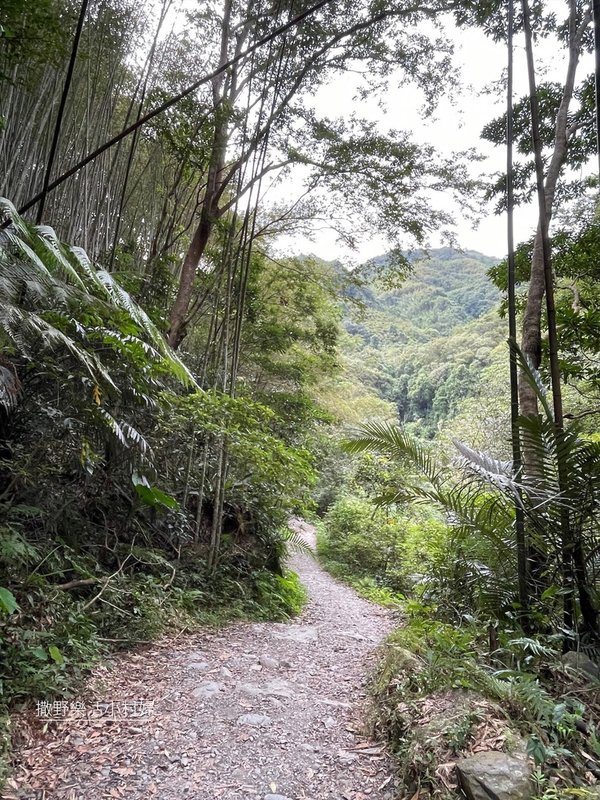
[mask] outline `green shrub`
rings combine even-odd
[[[588,682],[573,680],[573,675],[565,676],[551,637],[530,638],[523,636],[509,639],[490,657],[484,635],[485,625],[475,618],[459,627],[442,622],[435,607],[411,600],[405,602],[406,624],[389,636],[382,650],[382,656],[372,682],[372,691],[375,703],[376,723],[389,739],[407,787],[426,786],[437,796],[445,796],[445,788],[440,781],[438,767],[460,753],[475,734],[478,724],[491,718],[504,730],[505,748],[526,749],[536,763],[541,786],[555,785],[557,791],[570,786],[586,786],[590,752],[600,753],[600,748],[591,723],[597,713]],[[498,669],[500,659],[515,666],[509,669]]]
[[[403,605],[405,598],[403,594],[394,591],[388,587],[378,585],[374,578],[365,577],[352,580],[351,584],[358,594],[370,601],[382,606],[392,608],[397,608]]]
[[[432,514],[423,513],[417,521],[407,520],[402,546],[402,560],[405,568],[409,574],[424,574],[430,576],[434,576],[447,567],[452,558],[451,549],[451,531],[448,525]]]
[[[327,569],[335,576],[350,582],[361,594],[383,604],[398,603],[397,595],[409,593],[415,581],[425,575],[435,575],[448,568],[450,539],[450,528],[428,508],[411,510],[403,513],[380,510],[369,500],[356,496],[347,496],[337,500],[325,515],[319,528],[318,553]],[[374,595],[383,589],[378,598]],[[355,579],[362,579],[362,584]]]
[[[411,686],[417,693],[422,694],[445,689],[476,688],[476,651],[477,631],[471,625],[463,629],[442,622],[435,617],[436,608],[423,605],[416,601],[407,601],[404,605],[404,611],[408,616],[406,624],[394,632],[388,639],[386,645],[389,662],[384,670],[384,682],[391,679],[391,675],[395,670],[395,654],[396,650],[407,651],[415,655],[419,660],[421,667],[411,678]]]
[[[255,576],[256,598],[256,617],[260,619],[282,621],[297,615],[302,611],[307,599],[307,593],[297,574],[291,571],[286,571],[283,576],[266,571],[262,571]]]
[[[325,516],[323,521],[324,529],[319,541],[318,552],[326,561],[334,561],[344,565],[346,570],[359,577],[371,577],[393,589],[401,590],[404,586],[403,576],[398,566],[404,532],[404,523],[377,509],[367,500],[357,497],[345,497],[336,501]]]
[[[65,695],[72,684],[80,678],[85,670],[90,667],[104,650],[97,636],[97,630],[91,617],[80,610],[77,603],[66,592],[52,591],[36,588],[27,590],[22,597],[19,610],[0,621],[0,706],[28,697],[34,698],[49,694]]]

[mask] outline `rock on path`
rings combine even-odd
[[[292,565],[309,591],[310,601],[301,617],[289,623],[236,624],[220,631],[211,630],[117,658],[116,669],[101,671],[102,697],[96,690],[90,719],[80,719],[72,709],[68,720],[51,724],[42,742],[38,737],[17,752],[16,768],[6,797],[70,800],[113,798],[176,800],[250,799],[271,800],[389,800],[395,795],[392,767],[381,745],[365,740],[365,682],[374,649],[394,626],[388,612],[367,602],[328,575],[308,556],[295,556]],[[298,519],[290,524],[314,544],[314,528]]]

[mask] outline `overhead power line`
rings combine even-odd
[[[304,20],[331,2],[333,0],[321,0],[315,4],[255,42],[233,58],[224,63],[218,68],[200,78],[188,87],[179,93],[152,110],[114,136],[58,177],[47,183],[42,191],[26,202],[18,211],[22,214],[40,202],[48,193],[59,186],[72,176],[107,150],[114,146],[148,122],[170,108],[202,86],[206,84],[247,56],[274,39],[300,24]]]
[[[49,187],[52,169],[58,146],[64,113],[73,75],[79,47],[80,41],[88,6],[88,0],[83,0],[80,11],[70,57],[69,63],[58,110],[48,162],[46,166],[40,201],[37,214],[37,224],[41,223],[43,217],[45,202]]]

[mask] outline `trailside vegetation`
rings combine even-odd
[[[480,7],[481,16],[466,16],[499,42],[523,35],[526,44],[528,94],[515,100],[509,73],[507,113],[484,128],[483,137],[508,148],[507,170],[487,191],[509,215],[509,256],[487,272],[503,295],[495,322],[499,336],[484,338],[486,360],[455,394],[455,405],[431,389],[420,409],[400,393],[399,420],[372,419],[347,435],[344,450],[360,458],[323,520],[321,550],[325,563],[375,600],[404,609],[404,626],[390,638],[374,683],[378,726],[390,737],[410,793],[424,790],[436,796],[452,795],[457,787],[454,766],[459,756],[486,749],[500,749],[531,758],[536,795],[550,798],[586,792],[600,776],[598,685],[600,642],[598,588],[598,455],[597,335],[588,324],[598,313],[594,274],[598,204],[596,166],[589,159],[597,154],[592,76],[577,77],[579,61],[592,48],[589,4],[566,3],[563,15],[523,1],[517,9]],[[554,41],[565,49],[565,82],[537,82],[535,56],[541,41]],[[519,205],[533,198],[539,205],[537,235],[513,249],[511,219]],[[435,349],[450,356],[444,371],[467,366],[471,348],[481,347],[481,339],[469,340],[453,355],[449,345],[455,335],[451,328]],[[382,381],[361,364],[363,378],[383,397],[394,400],[399,388],[390,378],[386,354]],[[406,381],[408,393],[438,374],[436,351],[417,361],[423,379]],[[394,368],[404,370],[411,345],[404,323]],[[419,569],[415,562],[414,520],[424,519],[417,536]],[[374,471],[360,473],[365,458],[376,459]],[[379,343],[366,326],[359,332],[365,342]],[[384,346],[397,334],[389,326]]]
[[[455,79],[450,50],[437,24],[421,34],[415,29],[446,6],[434,0],[423,7],[401,1],[380,8],[367,3],[272,4],[214,0],[201,9],[115,0],[47,0],[34,4],[12,0],[0,8],[0,198],[0,307],[0,715],[44,697],[68,696],[108,648],[142,644],[163,633],[247,615],[261,619],[284,619],[300,610],[305,593],[285,564],[289,550],[305,545],[286,529],[291,514],[308,514],[321,503],[326,468],[338,455],[334,424],[345,418],[331,398],[341,371],[339,344],[343,303],[359,277],[317,259],[283,256],[273,243],[277,235],[309,229],[326,217],[349,244],[381,230],[392,245],[424,246],[428,233],[451,222],[432,197],[449,188],[459,193],[474,186],[462,158],[443,158],[406,131],[390,131],[356,115],[349,120],[319,116],[311,99],[328,78],[354,72],[358,63],[373,74],[381,97],[396,80],[419,82],[429,102]],[[359,420],[377,399],[367,390],[348,402],[347,414]]]
[[[589,161],[597,155],[595,79],[580,72],[593,47],[590,2],[498,4],[474,0],[259,2],[212,0],[198,7],[116,0],[7,0],[0,9],[0,593],[0,745],[9,747],[11,711],[41,698],[69,696],[109,648],[141,645],[162,634],[243,617],[284,620],[301,611],[306,594],[286,562],[290,551],[307,545],[286,526],[291,515],[319,515],[319,555],[331,571],[367,597],[404,614],[404,625],[390,637],[374,680],[376,727],[390,737],[410,795],[453,793],[452,767],[459,754],[488,743],[532,760],[537,794],[549,800],[583,792],[600,778],[599,630],[600,347],[598,183]],[[416,84],[428,116],[445,93],[460,89],[448,24],[485,34],[509,49],[507,80],[491,87],[507,107],[481,134],[507,151],[506,173],[475,181],[476,152],[440,155],[415,132],[393,129],[357,110],[337,118],[321,112],[315,95],[332,80],[355,81],[356,97],[386,105],[397,84]],[[450,195],[467,217],[487,198],[509,216],[507,260],[449,248],[427,249],[432,235],[451,228]],[[351,249],[373,236],[383,237],[390,252],[361,266],[281,253],[278,236],[315,232],[325,224]],[[513,246],[512,220],[521,203],[538,201],[538,226],[530,240]],[[563,52],[563,77],[539,80],[536,60],[541,45]],[[513,37],[526,45],[525,96],[514,97]]]

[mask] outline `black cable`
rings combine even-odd
[[[44,195],[56,188],[96,158],[152,119],[164,112],[202,86],[210,82],[245,57],[272,40],[298,25],[333,0],[320,0],[318,2],[254,43],[236,56],[224,63],[220,67],[199,79],[176,95],[148,113],[113,137],[57,178],[46,185],[44,191],[36,195],[19,208],[19,213],[22,214],[38,203]]]
[[[71,85],[82,32],[88,6],[88,0],[83,0],[81,7],[67,71],[60,102],[47,164],[41,191],[32,202],[28,204],[27,209],[39,201],[39,205],[36,217],[37,224],[41,224],[47,195],[51,188],[50,177],[58,146],[66,102]]]

